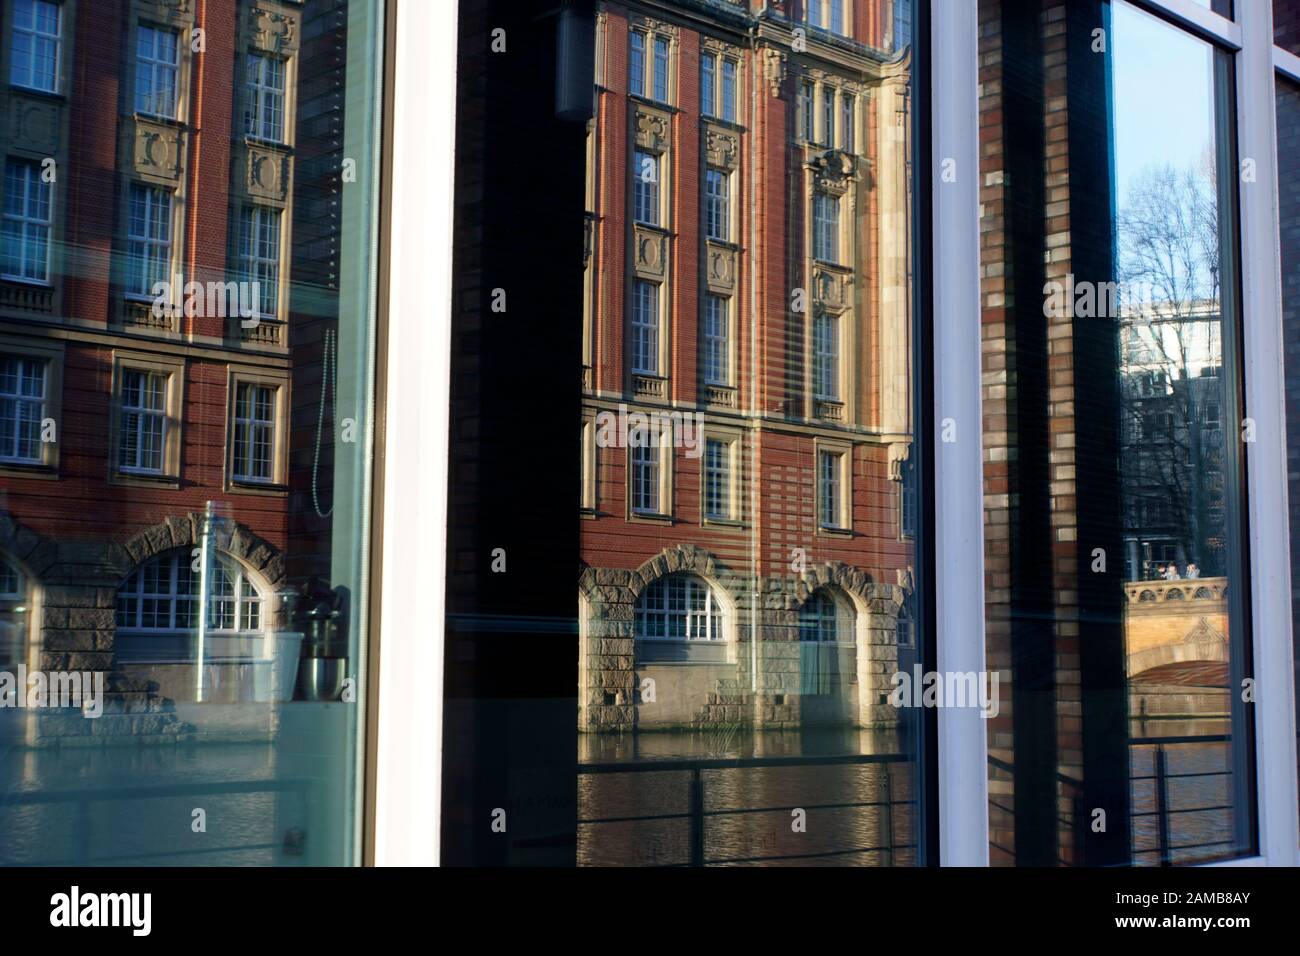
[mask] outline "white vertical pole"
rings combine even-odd
[[[984,672],[984,584],[979,245],[978,86],[978,5],[972,0],[934,0],[931,17],[932,63],[933,167],[930,171],[933,199],[933,298],[935,407],[935,507],[937,666],[940,671]],[[987,725],[977,708],[940,708],[938,716],[940,860],[948,866],[984,866],[988,864]],[[954,429],[954,441],[944,441],[945,421]],[[945,182],[944,167],[953,170]]]
[[[1242,33],[1242,48],[1237,57],[1237,106],[1239,153],[1244,166],[1252,163],[1254,176],[1240,175],[1244,349],[1246,415],[1254,422],[1255,441],[1245,443],[1251,548],[1251,596],[1255,686],[1260,853],[1270,865],[1295,866],[1300,859],[1300,829],[1297,824],[1296,716],[1293,659],[1288,509],[1284,352],[1282,310],[1272,22],[1272,3],[1267,0],[1251,0],[1235,4]]]
[[[382,576],[377,589],[381,612],[376,769],[374,858],[377,865],[435,865],[439,852],[449,385],[453,160],[456,52],[456,3],[400,0],[389,9],[395,14],[392,150],[387,390],[383,515]]]

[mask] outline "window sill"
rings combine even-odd
[[[62,101],[66,100],[66,95],[60,91],[53,91],[30,87],[20,84],[11,82],[9,85],[11,91],[31,96],[52,100]]]
[[[44,480],[57,481],[59,477],[56,467],[49,464],[12,461],[0,461],[0,476],[23,479]]]
[[[850,539],[854,537],[854,533],[851,529],[835,526],[818,525],[817,534],[821,536],[844,539]]]
[[[170,490],[179,490],[181,485],[179,476],[174,474],[153,474],[142,472],[138,473],[118,470],[110,477],[110,484],[124,486],[159,488],[166,488]]]
[[[227,483],[227,491],[234,493],[256,495],[272,497],[287,497],[289,493],[289,486],[270,482],[261,482],[232,478]]]
[[[634,510],[629,512],[628,520],[633,522],[655,524],[664,524],[671,525],[675,522],[673,516],[669,514],[646,512],[639,512]]]
[[[743,530],[746,526],[745,522],[739,519],[733,519],[710,517],[705,516],[702,521],[702,527],[715,527],[723,529]]]

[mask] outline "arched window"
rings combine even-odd
[[[206,633],[216,635],[252,635],[262,631],[262,597],[241,566],[224,555],[215,555],[208,568],[209,581],[206,602],[202,599],[197,561],[187,549],[178,549],[150,559],[131,573],[120,587],[117,596],[116,620],[119,658],[141,660],[193,660],[191,642],[198,629],[200,606],[206,603]]]
[[[704,581],[690,574],[672,574],[658,580],[648,586],[638,599],[635,610],[635,637],[640,640],[693,641],[720,641],[725,639],[721,606],[711,587]]]
[[[845,639],[840,632],[840,612],[835,600],[824,591],[818,591],[811,596],[800,611],[800,637],[801,641],[826,642],[838,642]]]
[[[31,603],[28,579],[16,565],[0,554],[0,670],[11,671],[25,659],[28,629],[31,618]]]

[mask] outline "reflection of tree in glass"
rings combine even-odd
[[[1166,562],[1176,563],[1181,574],[1192,563],[1206,576],[1224,574],[1222,328],[1220,300],[1219,233],[1215,165],[1208,151],[1197,165],[1180,170],[1170,166],[1151,166],[1131,182],[1118,221],[1118,273],[1126,293],[1120,317],[1122,408],[1121,465],[1125,506],[1125,531],[1136,566],[1130,569],[1137,577],[1156,577]]]

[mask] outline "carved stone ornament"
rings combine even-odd
[[[643,148],[661,151],[666,149],[668,145],[669,125],[667,117],[638,108],[635,117],[635,140],[637,145]]]
[[[730,170],[735,169],[738,163],[739,155],[739,145],[738,138],[735,134],[708,127],[705,134],[705,148],[707,161],[710,166]]]
[[[297,44],[297,26],[293,17],[276,11],[269,10],[255,6],[249,9],[249,24],[254,45],[261,50],[280,53],[295,49]]]
[[[833,149],[824,152],[812,159],[809,164],[813,171],[815,187],[835,195],[843,195],[848,189],[855,176],[856,165],[854,157],[839,150]]]
[[[633,237],[636,274],[646,277],[662,279],[666,275],[667,237],[654,231],[637,228]]]
[[[787,55],[778,50],[769,48],[764,51],[763,67],[765,80],[771,96],[778,98],[786,78],[787,62]]]
[[[710,290],[718,292],[731,292],[735,286],[736,262],[736,254],[734,250],[714,245],[710,243],[706,250],[706,279]]]

